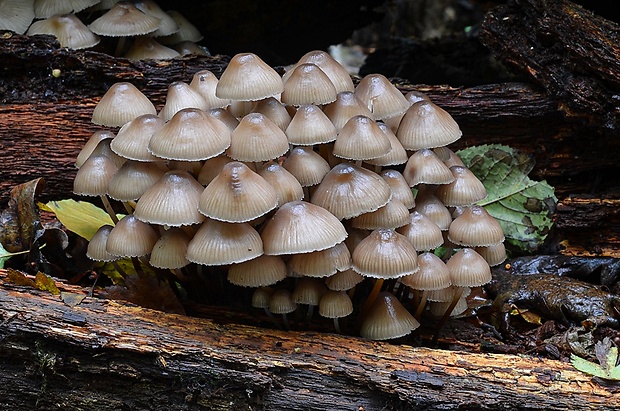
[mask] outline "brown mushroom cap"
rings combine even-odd
[[[398,233],[405,235],[418,251],[426,251],[434,249],[442,245],[444,241],[442,233],[440,229],[431,219],[417,211],[413,211],[410,215],[410,219],[408,224],[397,229]]]
[[[255,258],[263,254],[263,245],[259,234],[252,226],[247,223],[228,223],[210,219],[207,219],[200,227],[188,245],[187,258],[192,262],[208,266],[213,265],[224,265],[244,262]]]
[[[360,242],[352,253],[352,268],[359,273],[365,276],[384,279],[397,278],[417,272],[419,268],[417,261],[417,253],[414,247],[406,237],[390,229],[378,229],[373,231],[370,235]]]
[[[451,279],[450,272],[445,263],[438,257],[434,253],[426,252],[418,255],[418,263],[420,268],[418,272],[414,274],[405,276],[400,279],[402,283],[416,290],[437,290],[449,287],[451,284]]]
[[[445,146],[454,142],[460,138],[462,134],[458,125],[450,115],[444,110],[430,101],[421,100],[410,107],[402,119],[397,130],[396,134],[405,149],[410,150],[417,150]]]
[[[170,15],[163,11],[155,1],[151,0],[133,0],[133,4],[144,13],[160,20],[158,29],[149,35],[157,37],[162,36],[168,36],[179,31],[180,28],[176,21]]]
[[[284,86],[281,78],[277,72],[256,55],[252,53],[239,53],[233,57],[222,74],[216,88],[216,96],[220,98],[244,101],[254,101],[269,97],[274,96],[283,92]]]
[[[399,201],[391,198],[386,205],[372,212],[362,214],[352,219],[351,224],[352,227],[372,230],[382,228],[397,228],[409,224],[410,220],[410,214],[408,209]]]
[[[327,75],[317,66],[311,63],[303,63],[296,67],[284,83],[284,89],[280,98],[284,104],[296,106],[307,105],[321,105],[330,103],[336,100],[337,93],[335,87]]]
[[[118,170],[117,166],[106,156],[99,155],[91,155],[79,169],[74,179],[73,186],[73,191],[75,194],[89,196],[98,196],[107,194],[107,191],[109,182]]]
[[[193,225],[201,222],[205,219],[198,210],[198,203],[203,187],[186,171],[175,170],[167,172],[157,182],[144,192],[136,204],[134,214],[139,220],[150,223],[170,226]]]
[[[181,81],[175,81],[168,86],[165,104],[158,115],[166,121],[170,120],[178,111],[187,108],[191,108],[205,110],[208,108],[208,104],[204,96],[188,84]]]
[[[387,204],[391,196],[390,188],[386,182],[375,173],[352,164],[344,163],[335,166],[323,179],[316,189],[311,199],[312,203],[320,206],[328,210],[339,219],[346,219],[355,217],[361,214],[374,211]]]
[[[54,15],[44,20],[40,20],[33,23],[28,30],[26,34],[28,35],[47,34],[55,36],[58,40],[61,46],[78,50],[92,47],[99,43],[99,37],[93,33],[73,14],[65,14],[61,15]]]
[[[264,99],[257,101],[252,110],[252,112],[263,114],[275,124],[283,131],[285,131],[291,121],[291,116],[283,103],[278,100],[274,97],[269,97]]]
[[[245,164],[236,161],[225,164],[220,172],[201,193],[198,208],[200,212],[206,216],[217,220],[235,223],[248,222],[265,214],[275,208],[278,204],[276,191],[265,179],[248,168]]]
[[[228,106],[232,103],[230,99],[222,99],[216,96],[216,89],[219,81],[215,75],[210,70],[202,70],[197,72],[193,75],[190,87],[200,93],[207,103],[207,108],[211,109],[216,108],[223,108]]]
[[[406,151],[396,136],[388,127],[385,123],[377,123],[377,124],[387,137],[391,147],[389,151],[385,155],[372,159],[366,160],[367,163],[378,166],[387,166],[405,164],[408,160],[408,156]]]
[[[102,140],[111,139],[115,137],[114,133],[108,130],[98,130],[93,133],[88,140],[84,145],[81,150],[76,159],[76,168],[80,168],[84,162],[88,159],[93,152],[97,146]]]
[[[388,169],[381,171],[380,176],[389,184],[392,194],[392,198],[401,202],[409,209],[413,208],[415,205],[415,198],[411,189],[402,174],[395,170]]]
[[[287,271],[286,266],[283,260],[280,256],[274,256],[262,255],[257,258],[240,263],[231,265],[228,271],[227,277],[229,282],[236,285],[246,287],[262,287],[275,284],[287,277]]]
[[[474,250],[482,256],[487,262],[489,266],[493,267],[498,265],[505,261],[507,257],[506,251],[504,243],[500,243],[496,244],[483,247],[474,247]]]
[[[319,314],[324,317],[329,318],[342,318],[350,315],[353,311],[353,305],[351,299],[345,291],[329,290],[323,294],[319,302]]]
[[[94,5],[100,2],[97,0],[34,0],[34,14],[36,18],[43,19],[49,18],[55,15],[61,15],[71,13],[76,13]],[[32,4],[32,1],[28,2]]]
[[[345,291],[351,289],[364,280],[364,277],[360,274],[351,269],[347,269],[349,270],[340,271],[336,273],[329,277],[325,280],[327,288],[331,290],[341,291]]]
[[[304,54],[294,66],[284,74],[283,79],[285,82],[299,64],[312,63],[319,67],[328,77],[333,84],[337,92],[347,91],[352,92],[354,91],[354,85],[351,77],[344,67],[337,62],[329,53],[321,50],[315,50]]]
[[[398,338],[407,335],[420,326],[419,323],[392,294],[385,292],[381,292],[371,306],[362,322],[360,333],[362,337],[372,340],[384,340]]]
[[[453,182],[456,179],[451,171],[431,149],[423,149],[417,151],[410,156],[404,169],[403,174],[410,187],[413,187],[422,184],[445,185]]]
[[[166,12],[175,22],[180,29],[171,35],[160,37],[162,44],[174,45],[185,41],[198,42],[203,39],[203,36],[197,28],[179,12],[175,10],[167,10]]]
[[[113,7],[100,17],[93,21],[88,27],[96,34],[111,37],[119,37],[144,35],[156,31],[160,25],[160,19],[146,14],[137,8],[129,1],[118,1]]]
[[[106,247],[107,241],[109,234],[114,227],[110,225],[103,225],[97,230],[89,242],[86,253],[86,256],[92,260],[97,261],[103,261],[105,262],[118,260],[119,256],[111,254],[107,251]]]
[[[324,107],[324,112],[334,125],[337,131],[341,130],[344,125],[354,116],[361,115],[372,118],[372,114],[368,109],[365,104],[358,99],[352,91],[345,91],[338,93],[335,101],[329,104]]]
[[[320,183],[330,170],[330,167],[327,161],[309,147],[296,147],[292,149],[282,165],[298,180],[302,187],[312,186]]]
[[[282,289],[276,289],[272,294],[269,303],[269,311],[275,314],[287,314],[292,312],[296,310],[297,306],[292,300],[291,294],[288,290]]]
[[[337,135],[335,127],[329,119],[317,105],[302,105],[297,109],[295,114],[286,129],[286,133],[289,143],[295,145],[310,145],[327,143],[335,140]]]
[[[137,219],[133,214],[129,214],[120,220],[109,233],[106,245],[106,250],[111,254],[123,257],[138,257],[150,254],[159,237],[153,227]]]
[[[324,250],[306,253],[296,254],[292,255],[288,262],[288,266],[291,271],[297,274],[310,277],[326,277],[334,274],[339,271],[348,270],[351,266],[351,255],[348,249],[344,243],[339,243],[332,247]]]
[[[366,104],[368,108],[373,114],[373,119],[384,119],[396,117],[405,113],[411,104],[397,88],[384,76],[380,74],[369,74],[362,78],[355,89],[355,96],[361,101]]]
[[[273,289],[269,287],[258,287],[254,292],[252,296],[252,307],[257,308],[269,308],[269,300],[273,291]]]
[[[451,279],[452,284],[459,287],[474,287],[484,285],[491,281],[491,271],[489,265],[484,258],[472,249],[468,248],[462,248],[449,259],[446,265],[450,271]]]
[[[291,295],[292,300],[297,304],[299,304],[318,306],[321,298],[327,291],[327,289],[322,281],[316,278],[305,277],[301,277],[298,281]]]
[[[332,151],[333,155],[337,157],[353,160],[368,160],[386,155],[391,149],[391,145],[387,136],[371,118],[364,116],[354,116],[348,120],[344,126],[340,129]]]
[[[108,195],[115,200],[124,201],[132,201],[137,199],[163,176],[167,170],[160,165],[153,163],[139,162],[128,159],[115,174],[109,182],[108,187]]]
[[[144,114],[156,114],[156,110],[152,102],[139,90],[133,84],[126,82],[117,82],[110,87],[98,103],[93,111],[92,122],[96,124],[112,127],[119,127],[132,120]]]
[[[266,180],[274,189],[276,191],[278,207],[290,201],[302,200],[304,196],[303,188],[295,176],[278,163],[272,161],[264,164],[258,171],[258,174]]]
[[[153,134],[165,125],[165,121],[161,118],[154,114],[144,114],[133,119],[122,126],[111,142],[110,147],[117,155],[131,160],[152,162],[157,161],[161,161],[161,159],[152,155],[148,150],[148,145]]]
[[[286,153],[289,149],[288,139],[285,134],[277,125],[264,115],[260,113],[250,113],[243,117],[236,129],[231,134],[231,143],[226,155],[238,161],[268,161],[279,157]]]
[[[134,61],[145,60],[166,60],[175,58],[180,56],[179,52],[171,48],[165,46],[148,36],[139,36],[134,38],[130,48],[125,52],[124,57]]]
[[[267,222],[261,234],[264,244],[265,254],[272,255],[303,253],[327,249],[345,240],[347,233],[341,222],[325,209],[316,205],[301,201],[294,201],[285,204],[277,210],[272,219]]]
[[[442,230],[448,230],[452,221],[452,217],[450,212],[444,204],[433,194],[429,191],[419,190],[416,199],[416,203],[414,210],[423,214],[433,221]]]
[[[451,242],[463,246],[470,247],[487,246],[503,242],[505,238],[501,225],[481,206],[472,206],[463,209],[463,213],[453,221],[449,228],[448,237]]]
[[[435,195],[447,206],[464,206],[473,204],[484,199],[487,195],[486,189],[482,183],[470,170],[463,166],[456,165],[449,168],[454,177],[453,181],[440,187],[436,190]]]
[[[162,234],[155,244],[152,250],[149,261],[153,267],[165,269],[175,269],[184,267],[190,263],[186,256],[187,249],[190,238],[180,227],[171,227]]]

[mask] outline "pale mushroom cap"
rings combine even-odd
[[[351,269],[338,272],[331,276],[326,279],[326,285],[328,289],[333,290],[340,291],[344,291],[348,290],[352,288],[363,281],[364,277],[360,274]]]
[[[426,101],[431,101],[430,97],[427,95],[425,93],[413,90],[413,91],[408,92],[405,94],[405,98],[412,104],[416,103],[423,100]]]
[[[417,211],[426,216],[439,226],[440,230],[448,230],[452,221],[452,217],[450,212],[444,204],[432,193],[419,191],[416,200],[416,204],[413,210]]]
[[[420,149],[410,156],[404,170],[403,175],[411,188],[420,184],[446,185],[455,181],[455,178],[450,170],[431,149]]]
[[[215,108],[207,110],[207,115],[208,115],[220,121],[228,127],[231,132],[235,130],[239,123],[239,120],[233,116],[231,112],[223,108]]]
[[[252,226],[247,223],[228,223],[210,219],[207,219],[201,226],[195,234],[188,246],[187,257],[191,262],[209,266],[214,265],[225,265],[235,263],[239,263],[253,259],[263,254],[263,245],[259,234]]]
[[[216,96],[216,89],[219,81],[215,75],[210,70],[202,70],[197,72],[193,75],[190,87],[200,93],[207,103],[207,109],[220,108],[225,108],[231,104],[231,99],[222,99]]]
[[[324,107],[324,112],[334,125],[338,131],[354,116],[362,115],[373,119],[372,114],[364,104],[350,91],[339,92],[335,101],[329,104]]]
[[[433,150],[445,165],[450,168],[455,165],[461,166],[465,166],[462,160],[458,156],[457,154],[447,147],[437,147],[433,149]]]
[[[286,129],[286,133],[289,143],[295,145],[310,145],[327,143],[335,140],[337,136],[337,132],[335,127],[329,119],[317,105],[302,105],[297,109],[295,114]]]
[[[273,292],[270,299],[268,308],[271,313],[278,314],[287,314],[292,312],[296,310],[297,306],[292,300],[291,294],[288,290],[282,289],[278,289]]]
[[[398,338],[409,334],[421,325],[417,321],[392,294],[385,292],[381,292],[369,309],[361,324],[360,333],[362,337],[372,340],[384,340]]]
[[[321,50],[315,50],[307,53],[303,56],[300,59],[291,70],[287,71],[283,77],[284,81],[288,78],[296,67],[301,64],[307,63],[311,63],[316,65],[326,74],[333,84],[337,92],[347,91],[352,92],[354,91],[354,85],[350,75],[343,66],[338,63],[329,53]]]
[[[220,155],[209,159],[205,161],[197,177],[198,182],[203,186],[207,186],[221,171],[224,166],[228,163],[234,161],[230,158],[224,155]]]
[[[504,243],[495,244],[483,247],[474,247],[474,250],[480,254],[487,262],[491,267],[497,266],[505,261],[507,257],[506,251]]]
[[[281,96],[282,102],[288,105],[298,106],[305,105],[321,105],[330,103],[336,100],[337,93],[335,87],[327,75],[317,66],[311,63],[303,63],[296,67],[284,83],[284,89]]]
[[[181,81],[175,81],[168,86],[165,105],[159,113],[158,115],[166,121],[170,120],[178,111],[187,108],[191,108],[205,110],[208,108],[208,104],[206,100],[200,92],[196,90],[188,84]]]
[[[343,242],[325,250],[298,254],[293,254],[288,262],[288,266],[291,271],[297,274],[310,277],[325,277],[330,276],[339,271],[348,270],[351,266],[351,255],[348,249]]]
[[[153,267],[165,269],[175,269],[184,267],[190,263],[186,256],[187,249],[190,238],[180,227],[172,227],[165,231],[155,244],[151,253],[149,262]]]
[[[239,53],[233,57],[222,74],[216,88],[216,96],[226,99],[230,99],[244,101],[254,101],[269,97],[274,96],[283,92],[284,86],[281,78],[277,72],[256,55],[252,53]]]
[[[388,169],[381,171],[380,176],[389,184],[392,194],[392,198],[401,202],[409,209],[413,208],[415,205],[415,198],[411,189],[402,174],[395,170]]]
[[[327,289],[322,281],[316,278],[305,277],[301,277],[298,281],[291,295],[292,300],[297,304],[300,304],[318,306],[321,298],[327,291]]]
[[[384,76],[380,74],[370,74],[362,78],[355,89],[355,96],[367,105],[368,109],[372,112],[375,119],[381,119],[392,118],[401,115],[407,111],[411,104],[399,90]]]
[[[452,284],[459,287],[475,287],[484,285],[491,281],[492,277],[489,265],[485,259],[472,249],[468,248],[462,248],[450,258],[446,264],[450,272]]]
[[[373,231],[370,235],[359,243],[352,254],[352,268],[363,276],[388,279],[397,278],[417,272],[419,268],[417,261],[417,253],[414,247],[406,237],[390,229],[378,229]]]
[[[126,159],[118,155],[113,151],[111,149],[111,145],[112,139],[104,138],[99,141],[94,148],[86,160],[91,157],[98,156],[104,156],[109,158],[116,167],[121,167],[126,160]]]
[[[5,0],[0,3],[0,30],[10,30],[22,35],[25,33],[35,17],[34,8],[34,0]]]
[[[100,1],[98,0],[66,0],[62,1],[56,0],[34,0],[34,8],[35,18],[44,19],[57,15],[72,13],[76,13],[96,4]]]
[[[73,192],[78,195],[95,196],[106,195],[109,182],[118,170],[117,166],[106,156],[100,155],[95,155],[88,158],[80,168],[75,176],[73,184]]]
[[[89,242],[86,253],[86,256],[92,260],[97,261],[103,261],[105,262],[118,260],[120,258],[117,256],[109,253],[106,248],[107,241],[109,234],[114,227],[110,225],[102,225],[96,232],[92,238]]]
[[[198,210],[198,202],[203,188],[187,171],[168,171],[143,194],[136,204],[134,215],[142,221],[150,223],[171,226],[193,225],[201,222],[205,219]]]
[[[397,229],[398,233],[405,235],[418,251],[427,251],[432,250],[442,245],[444,241],[441,229],[433,221],[423,214],[417,211],[413,211],[410,215],[410,220],[408,224]]]
[[[391,190],[387,183],[375,173],[352,164],[342,163],[334,167],[323,179],[316,189],[311,199],[312,203],[320,206],[328,210],[339,219],[346,219],[355,217],[361,214],[374,211],[387,204],[391,196]]]
[[[69,14],[65,15],[54,15],[44,20],[34,22],[27,31],[26,35],[47,34],[52,35],[56,37],[60,43],[61,47],[65,47],[78,50],[92,47],[99,43],[99,37],[90,31],[75,15]]]
[[[416,290],[437,290],[449,287],[451,284],[450,272],[446,265],[439,257],[434,254],[429,252],[426,252],[419,255],[418,256],[419,271],[413,274],[405,276],[400,279],[402,283]]]
[[[162,127],[153,133],[148,148],[153,155],[164,159],[186,161],[197,161],[209,159],[223,153],[231,144],[231,134],[228,128],[221,122],[207,115],[204,111],[193,108],[186,108],[179,111]]]
[[[102,140],[108,139],[112,139],[116,136],[114,133],[108,130],[98,130],[93,133],[89,138],[82,148],[76,159],[76,168],[80,168],[84,162],[88,159],[97,146]]]
[[[160,24],[160,19],[146,14],[141,11],[128,1],[120,1],[104,14],[100,17],[91,23],[88,27],[96,34],[104,36],[116,37],[144,35],[156,31]]]
[[[287,277],[287,271],[286,266],[283,260],[280,256],[274,256],[262,255],[257,258],[233,265],[229,268],[227,276],[229,282],[236,285],[246,287],[262,287],[275,284]]]
[[[321,298],[319,302],[319,314],[324,317],[329,318],[342,318],[350,315],[353,311],[353,305],[351,299],[345,291],[340,291],[328,290]]]
[[[119,82],[112,85],[104,95],[94,109],[92,118],[92,122],[96,124],[112,127],[119,127],[141,115],[148,114],[157,114],[153,103],[139,90],[133,84],[126,82]]]
[[[422,100],[412,105],[407,111],[401,121],[396,134],[405,149],[410,150],[417,150],[427,148],[432,148],[449,145],[459,139],[462,134],[458,125],[450,115],[443,109],[431,102]]]
[[[333,155],[337,157],[353,160],[367,160],[379,157],[388,153],[391,149],[391,145],[387,136],[371,118],[364,116],[354,116],[348,120],[339,132],[332,151]]]
[[[139,220],[132,214],[122,218],[109,233],[106,245],[106,249],[110,254],[117,255],[121,257],[138,257],[150,254],[159,237],[153,227]]]
[[[469,247],[487,246],[503,242],[505,238],[501,225],[481,206],[472,206],[464,209],[462,214],[451,223],[448,234],[449,240],[458,245]]]
[[[251,112],[263,114],[283,131],[286,130],[291,121],[291,116],[282,102],[273,97],[270,97],[257,101]]]
[[[377,123],[377,124],[387,137],[390,143],[391,148],[385,155],[365,161],[370,164],[383,167],[386,166],[406,164],[409,158],[406,151],[396,136],[388,127],[385,123]]]
[[[302,200],[304,196],[303,188],[295,176],[278,163],[274,162],[267,162],[258,170],[258,174],[266,180],[274,189],[276,191],[278,207],[290,201]]]
[[[254,292],[252,296],[252,307],[259,308],[268,308],[269,304],[269,300],[273,291],[273,289],[269,287],[258,287]]]
[[[150,34],[150,36],[167,36],[177,32],[181,29],[180,28],[176,21],[168,14],[160,8],[156,2],[152,0],[134,0],[133,4],[144,13],[160,20],[158,29]]]
[[[248,168],[245,164],[236,161],[225,164],[218,176],[213,179],[206,188],[202,191],[198,205],[199,211],[206,216],[217,220],[235,223],[248,222],[265,214],[275,208],[278,204],[276,191],[265,179]]]
[[[397,228],[409,224],[410,220],[410,214],[408,209],[399,201],[391,198],[386,205],[372,212],[362,214],[356,217],[351,220],[351,226],[357,228],[372,230],[382,228]]]
[[[119,156],[132,160],[150,162],[161,161],[161,159],[152,155],[148,150],[148,145],[153,134],[165,125],[165,121],[161,118],[154,114],[144,114],[133,119],[122,126],[110,144],[110,148]]]
[[[197,28],[186,18],[182,14],[175,10],[167,10],[166,12],[176,23],[179,28],[179,30],[172,34],[167,36],[161,37],[162,44],[171,44],[169,45],[177,44],[184,41],[198,42],[203,39],[203,36]]]
[[[171,47],[179,52],[183,56],[188,55],[209,56],[211,55],[208,49],[196,43],[189,41],[184,41],[175,44]]]
[[[433,315],[438,317],[442,317],[451,304],[451,301],[446,302],[442,302],[430,301],[429,306],[429,312]],[[467,301],[464,297],[459,298],[459,299],[449,315],[449,316],[454,317],[459,315],[463,313],[467,310],[468,306]]]
[[[324,159],[310,147],[294,147],[291,151],[282,165],[300,182],[303,187],[316,185],[320,183],[330,170],[328,162]]]
[[[274,123],[261,113],[250,113],[243,117],[236,129],[231,134],[231,143],[226,155],[238,161],[266,161],[278,158],[284,154],[289,150],[289,146],[287,138],[284,132]]]
[[[148,36],[140,36],[133,39],[131,47],[125,52],[124,57],[134,61],[145,60],[166,60],[175,58],[180,56],[179,52],[171,48],[165,46]]]
[[[482,183],[470,170],[463,166],[456,165],[449,168],[454,177],[454,181],[450,183],[440,187],[436,190],[435,195],[447,206],[461,206],[470,205],[482,200],[487,196],[487,191]]]
[[[265,254],[274,255],[303,253],[327,249],[343,241],[347,237],[347,233],[341,222],[326,210],[313,204],[301,201],[295,201],[284,204],[277,210],[272,219],[267,222],[262,232]]]
[[[159,164],[127,160],[115,174],[109,182],[108,187],[108,195],[115,200],[124,201],[131,201],[136,200],[141,197],[143,193],[159,180],[163,176],[167,170]]]

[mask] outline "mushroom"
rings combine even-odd
[[[403,117],[398,127],[396,134],[405,149],[410,150],[417,150],[445,146],[454,142],[460,138],[462,134],[458,125],[450,115],[444,110],[430,101],[422,100],[410,106]]]
[[[311,63],[304,63],[297,66],[287,78],[284,84],[284,88],[281,97],[281,99],[284,104],[296,106],[307,105],[322,105],[330,103],[336,100],[337,94],[335,87],[327,75],[317,66]]]
[[[282,80],[278,73],[255,54],[251,53],[239,53],[233,57],[222,74],[216,88],[216,96],[220,98],[241,101],[256,101],[282,93],[284,89]]]
[[[29,28],[26,34],[30,35],[44,34],[56,36],[61,46],[77,50],[93,47],[98,44],[101,39],[96,35],[73,14],[57,14],[45,19],[34,22]]]
[[[231,265],[228,271],[227,278],[229,282],[238,286],[247,287],[263,287],[276,284],[278,282],[284,280],[287,276],[286,264],[280,256],[262,255],[251,260]]]
[[[250,113],[243,117],[239,124],[231,134],[231,143],[226,155],[236,160],[241,161],[261,162],[276,159],[284,154],[289,150],[289,146],[287,138],[284,132],[277,125],[264,115],[260,113]]]
[[[291,296],[293,302],[299,305],[307,305],[308,309],[306,319],[308,321],[312,318],[315,306],[318,306],[322,296],[327,292],[327,289],[322,281],[316,278],[306,277],[302,277],[296,284]]]
[[[108,186],[109,182],[118,170],[117,166],[106,156],[102,155],[91,155],[79,169],[74,179],[73,186],[73,192],[78,195],[97,196],[101,199],[105,209],[114,223],[118,223],[118,219],[107,197]]]
[[[353,312],[353,306],[351,300],[345,291],[328,290],[321,296],[319,303],[319,315],[328,318],[332,318],[336,333],[342,334],[339,322],[339,318],[345,317],[349,315]]]
[[[359,115],[350,118],[340,130],[333,147],[332,154],[337,157],[356,161],[356,165],[361,166],[362,160],[367,160],[376,158],[387,154],[391,149],[391,145],[387,136],[371,118]]]
[[[72,13],[76,13],[94,5],[100,2],[98,0],[34,0],[34,17],[40,19],[46,19],[56,15],[62,15]]]
[[[444,289],[448,287],[452,284],[449,270],[445,263],[438,257],[434,254],[426,251],[418,256],[419,271],[413,274],[402,277],[400,280],[403,284],[415,290],[422,291],[422,294],[413,317],[419,320],[426,305],[429,291]]]
[[[34,0],[5,0],[0,2],[0,30],[10,30],[20,34],[24,34],[35,18],[34,7]]]
[[[420,324],[393,295],[387,292],[382,292],[377,297],[368,310],[362,321],[360,331],[361,337],[373,340],[383,340],[399,338],[409,334],[414,330],[420,326]]]
[[[132,84],[128,82],[117,82],[112,85],[97,104],[94,109],[92,117],[92,121],[94,124],[112,127],[119,127],[141,115],[148,114],[156,115],[156,110],[152,102],[139,90]]]
[[[355,88],[354,95],[361,101],[366,104],[368,108],[373,114],[374,120],[380,120],[392,118],[403,115],[407,110],[411,104],[397,88],[384,76],[380,74],[370,74],[363,77]]]
[[[299,275],[310,277],[325,277],[330,276],[340,271],[348,270],[351,266],[351,255],[348,249],[344,243],[339,243],[334,246],[324,250],[306,253],[299,253],[293,254],[288,262],[288,266],[291,271]]]
[[[272,294],[269,301],[269,305],[268,310],[274,314],[281,314],[282,316],[283,322],[286,330],[290,330],[290,326],[286,314],[293,312],[297,309],[297,305],[292,300],[291,294],[288,290],[282,289],[276,289]]]
[[[187,108],[191,108],[203,110],[209,109],[209,104],[203,95],[203,94],[190,85],[181,81],[175,81],[168,86],[165,104],[161,111],[159,112],[159,116],[166,121],[170,120],[178,111]]]

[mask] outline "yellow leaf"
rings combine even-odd
[[[57,287],[54,280],[49,276],[39,271],[36,275],[35,280],[35,287],[40,290],[45,291],[49,291],[51,294],[56,295],[60,294],[60,290]]]
[[[113,225],[111,218],[104,210],[88,202],[77,201],[69,199],[68,200],[52,201],[46,204],[39,204],[40,208],[45,211],[53,212],[61,223],[69,230],[90,241],[97,230],[104,225]],[[122,214],[118,216],[122,219]]]

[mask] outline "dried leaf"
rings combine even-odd
[[[36,288],[42,291],[47,291],[54,295],[59,295],[60,291],[56,285],[55,281],[49,276],[39,271],[36,275],[35,280],[35,288]]]
[[[69,200],[52,201],[46,204],[39,204],[39,207],[43,210],[54,213],[60,222],[69,230],[90,241],[97,230],[104,225],[113,225],[111,218],[104,210],[88,202]],[[122,219],[122,214],[118,216]]]
[[[32,279],[28,278],[25,274],[19,271],[9,268],[7,271],[7,281],[15,285],[24,286],[35,287],[35,283]]]
[[[78,305],[83,301],[86,296],[85,294],[81,294],[69,292],[61,292],[60,295],[63,302],[67,305],[72,307]]]
[[[29,250],[33,243],[35,238],[39,237],[43,229],[40,222],[40,218],[34,198],[44,187],[44,183],[43,179],[39,178],[16,186],[12,188],[7,208],[0,215],[0,242],[8,252],[14,253]]]

